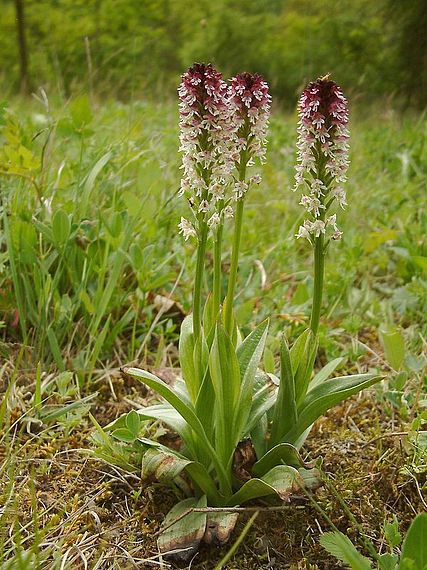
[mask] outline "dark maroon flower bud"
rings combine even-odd
[[[271,105],[271,97],[268,89],[268,85],[259,74],[242,73],[232,78],[229,93],[230,102],[233,113],[233,122],[235,137],[235,148],[234,155],[237,162],[240,151],[245,151],[249,160],[257,156],[263,163],[265,159],[266,147],[266,136]],[[241,198],[244,194],[236,192],[237,198]]]

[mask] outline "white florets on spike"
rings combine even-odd
[[[336,215],[324,220],[326,212],[335,200],[343,210],[347,204],[346,194],[342,185],[347,181],[348,157],[348,113],[347,102],[340,88],[327,76],[310,83],[301,96],[299,104],[299,116],[296,175],[294,191],[301,186],[306,192],[299,203],[304,206],[311,217],[301,225],[295,237],[311,239],[325,233],[331,227],[331,239],[340,239],[342,235],[336,224]]]
[[[254,159],[258,159],[261,163],[265,163],[266,147],[267,140],[266,138],[271,106],[271,97],[268,91],[268,85],[259,74],[242,73],[232,78],[229,93],[230,106],[232,111],[233,133],[233,154],[236,165],[240,164],[242,152],[244,152],[246,165],[251,167],[254,163]],[[261,183],[261,178],[258,174],[249,179],[249,183],[236,182],[234,186],[234,201],[243,199],[250,185]]]
[[[196,237],[197,235],[196,231],[193,225],[188,220],[183,217],[182,216],[179,225],[178,223],[179,233],[183,235],[185,241],[187,241],[189,237]]]
[[[227,84],[211,64],[195,64],[184,73],[178,92],[180,100],[180,150],[183,154],[182,165],[183,175],[179,195],[186,195],[196,217],[202,215],[205,222],[214,219],[209,224],[212,229],[216,227],[216,217],[212,218],[217,211],[217,203],[225,198],[225,190],[234,166],[231,141],[233,136],[233,129]]]

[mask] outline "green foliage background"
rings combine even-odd
[[[94,91],[100,95],[124,98],[173,94],[182,70],[196,60],[214,61],[227,75],[243,70],[260,72],[268,79],[277,101],[293,105],[300,89],[307,81],[330,71],[347,92],[361,94],[369,101],[376,98],[395,97],[405,104],[424,105],[427,90],[426,71],[427,12],[423,0],[86,0],[24,0],[25,20],[29,57],[30,86],[34,89],[42,85],[51,91],[58,90],[65,96],[89,85],[88,45],[93,67],[92,81]],[[0,82],[7,95],[19,88],[19,61],[16,33],[14,0],[0,0]]]

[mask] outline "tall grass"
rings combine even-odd
[[[190,305],[191,286],[185,269],[194,263],[185,244],[177,238],[176,223],[185,206],[176,199],[179,176],[175,107],[167,105],[107,103],[93,111],[88,98],[82,95],[62,107],[44,98],[27,106],[16,100],[2,116],[0,130],[0,244],[0,290],[4,340],[24,343],[30,361],[63,370],[74,369],[82,379],[89,378],[101,363],[131,362],[142,356],[140,346],[155,348],[157,342],[175,342],[178,323],[169,310],[151,326],[156,313],[155,294],[168,295],[174,286],[187,311]],[[338,333],[355,334],[364,321],[377,328],[386,318],[425,328],[426,217],[423,208],[426,152],[422,118],[399,119],[391,114],[357,124],[352,133],[353,148],[349,192],[352,209],[344,215],[345,239],[327,265],[326,307]],[[302,330],[302,321],[309,312],[310,260],[301,263],[302,246],[293,238],[301,213],[292,194],[295,138],[294,118],[276,113],[273,117],[267,165],[262,186],[251,193],[243,235],[240,277],[245,286],[237,303],[238,320],[256,322],[271,312],[275,314],[269,348],[276,350],[274,331],[285,326],[290,337]],[[322,342],[330,358],[338,355],[337,341],[325,334]],[[413,335],[416,348],[421,342]]]

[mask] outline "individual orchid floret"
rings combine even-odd
[[[262,182],[262,178],[260,174],[256,174],[249,179],[249,183],[254,185],[258,185]]]
[[[250,166],[257,157],[261,162],[265,162],[266,146],[266,137],[271,105],[271,97],[268,90],[268,85],[259,74],[242,73],[232,78],[229,90],[230,105],[232,110],[232,121],[234,129],[234,156],[236,163],[240,165],[243,154],[246,165]],[[257,184],[259,180],[255,177],[249,181]],[[244,192],[238,197],[243,198]]]
[[[330,227],[333,232],[332,239],[340,239],[342,232],[338,229],[335,217],[333,223],[324,222],[326,213],[335,200],[343,210],[347,204],[346,195],[343,185],[347,179],[348,159],[348,112],[347,101],[338,85],[326,76],[309,84],[302,94],[299,103],[299,119],[297,149],[296,184],[294,190],[301,186],[306,193],[302,196],[300,204],[304,206],[311,217],[308,224],[304,223],[297,232],[297,237],[317,237]],[[324,225],[319,234],[320,225],[316,222],[320,222]]]
[[[209,229],[210,227],[213,231],[214,230],[218,227],[221,222],[221,218],[220,214],[217,213],[219,212],[214,212],[207,222]]]
[[[183,217],[182,216],[180,222],[178,225],[179,229],[179,233],[183,235],[185,241],[187,241],[189,237],[196,237],[197,233],[193,225],[188,220]]]
[[[249,187],[248,183],[247,183],[243,181],[236,181],[233,187],[234,199],[236,201],[243,198],[245,195]]]
[[[206,222],[216,210],[216,203],[224,198],[226,186],[234,166],[230,142],[232,135],[228,87],[221,74],[215,70],[211,64],[195,64],[182,75],[182,80],[178,92],[180,100],[180,150],[183,154],[182,165],[183,173],[180,194],[188,197],[190,204],[199,220]]]
[[[223,214],[225,219],[230,219],[234,217],[234,209],[229,205],[223,209]]]

